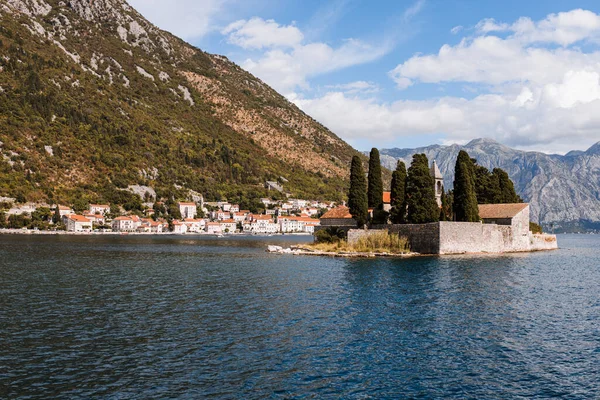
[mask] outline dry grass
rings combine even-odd
[[[344,240],[334,243],[317,243],[307,246],[312,250],[327,252],[350,252],[404,254],[410,252],[409,244],[407,239],[396,234],[391,234],[384,230],[370,234],[362,237],[355,244],[350,245]]]

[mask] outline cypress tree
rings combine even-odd
[[[368,219],[368,211],[367,188],[363,167],[359,156],[353,156],[351,165],[350,182],[350,188],[348,196],[348,201],[349,211],[360,227],[366,224]]]
[[[368,177],[368,207],[371,208],[376,209],[383,206],[383,188],[382,175],[379,151],[373,147],[370,153]]]
[[[407,175],[406,185],[407,213],[407,222],[415,224],[437,222],[439,219],[439,210],[435,195],[435,180],[430,173],[428,160],[425,154],[415,154]]]
[[[407,172],[404,162],[398,161],[396,169],[392,174],[391,195],[391,202],[392,208],[390,214],[392,223],[397,224],[401,224],[406,222],[406,195],[405,197]]]
[[[467,152],[462,149],[458,155],[455,168],[453,211],[455,215],[456,221],[469,222],[476,222],[480,220],[478,212],[477,198],[475,190],[475,186],[474,165]]]
[[[505,171],[499,168],[494,168],[492,174],[493,179],[497,182],[498,190],[498,194],[497,203],[521,203],[522,200],[516,193],[513,182]]]

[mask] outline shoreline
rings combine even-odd
[[[0,229],[0,235],[58,235],[81,236],[101,236],[105,235],[110,236],[203,236],[218,237],[241,236],[267,237],[278,236],[313,236],[309,233],[281,233],[263,234],[241,233],[224,233],[220,234],[201,232],[193,232],[184,234],[171,232],[103,232],[80,232],[58,231],[35,230],[27,229]]]

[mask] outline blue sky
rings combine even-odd
[[[596,1],[548,1],[406,0],[388,1],[336,0],[327,2],[310,0],[130,0],[131,4],[152,22],[208,52],[225,55],[266,82],[358,149],[363,150],[373,147],[412,147],[437,143],[463,143],[478,137],[488,137],[521,149],[563,153],[573,149],[584,150],[600,139],[600,77],[600,4]]]

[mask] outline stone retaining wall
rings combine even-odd
[[[411,250],[422,254],[453,254],[476,253],[500,253],[558,249],[556,235],[535,235],[530,232],[517,230],[511,226],[490,224],[459,222],[439,222],[426,224],[384,225],[373,225],[370,230],[354,229],[348,231],[348,243],[354,243],[361,237],[383,229],[407,238],[409,242]]]

